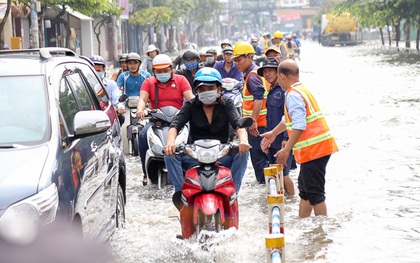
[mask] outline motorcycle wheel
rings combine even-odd
[[[161,170],[163,169],[159,169],[158,174],[158,188],[159,190],[163,188],[166,184],[166,179],[163,177],[165,177],[164,175],[165,173]]]
[[[222,230],[222,226],[221,219],[220,211],[217,211],[216,214],[212,215],[206,215],[199,211],[197,217],[198,215],[198,218],[196,228],[196,234],[197,238],[198,238],[201,231],[203,230],[219,232]]]
[[[136,133],[132,135],[132,141],[131,139],[132,149],[132,155],[135,156],[139,156],[139,147],[138,134]]]

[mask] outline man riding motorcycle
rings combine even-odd
[[[178,109],[182,107],[184,100],[188,101],[194,97],[190,86],[187,79],[183,76],[172,73],[172,61],[170,57],[165,54],[159,54],[154,58],[152,63],[153,65],[154,76],[145,80],[140,91],[140,99],[138,100],[136,117],[143,120],[145,116],[144,110],[148,101],[151,109],[158,109],[167,106],[172,106]],[[147,131],[153,123],[149,121],[141,131],[139,137],[139,154],[141,159],[142,169],[144,173],[146,168],[145,162],[146,154],[149,147],[147,141]]]
[[[168,134],[167,144],[164,149],[165,154],[165,161],[169,177],[175,188],[176,192],[181,190],[184,181],[182,168],[188,168],[198,163],[187,156],[173,155],[176,151],[175,140],[179,131],[188,122],[190,122],[190,137],[192,141],[203,139],[214,139],[218,140],[222,143],[226,143],[229,138],[229,124],[235,129],[239,140],[239,152],[234,156],[225,156],[220,161],[223,166],[230,168],[237,194],[239,191],[241,184],[248,162],[250,146],[248,142],[246,129],[241,128],[237,129],[240,117],[233,104],[232,100],[226,100],[220,97],[222,82],[221,74],[213,68],[206,67],[199,70],[195,76],[194,84],[197,97],[192,100],[185,103],[181,110],[171,124]]]

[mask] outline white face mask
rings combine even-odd
[[[214,62],[214,57],[207,57],[206,60],[207,63],[210,64]]]
[[[209,90],[211,91],[207,91],[198,93],[198,99],[204,104],[208,105],[213,103],[219,96],[217,90]]]

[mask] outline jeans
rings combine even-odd
[[[259,136],[255,137],[251,135],[248,132],[248,139],[249,143],[252,147],[250,150],[251,161],[253,166],[256,178],[259,183],[265,183],[264,170],[264,168],[269,166],[269,162],[268,157],[262,150],[260,144],[263,138]],[[260,134],[264,133],[265,131],[265,127],[258,127],[258,130]]]
[[[146,174],[146,167],[145,163],[146,153],[149,148],[147,138],[147,131],[153,124],[153,122],[148,122],[143,128],[140,132],[139,137],[139,153],[141,161],[142,169],[143,173]]]
[[[181,191],[184,180],[183,169],[186,170],[193,166],[198,165],[198,161],[195,160],[188,156],[181,156],[177,155],[169,156],[164,156],[167,171],[168,169],[168,175],[175,188],[175,191]],[[225,156],[219,160],[219,163],[224,166],[230,168],[233,178],[236,189],[237,194],[241,186],[242,180],[246,169],[249,156],[248,152],[240,154],[236,154],[235,156]]]

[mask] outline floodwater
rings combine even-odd
[[[314,94],[338,143],[340,151],[332,156],[327,167],[326,185],[328,217],[311,217],[303,219],[297,217],[299,196],[286,198],[285,229],[285,262],[420,262],[420,126],[417,122],[420,118],[420,56],[413,54],[399,54],[395,51],[383,51],[364,46],[350,47],[323,47],[314,42],[305,41],[302,48],[300,67],[301,82]],[[109,243],[120,262],[239,262],[243,263],[266,262],[265,237],[268,233],[268,216],[265,188],[256,183],[252,169],[248,168],[239,197],[240,221],[238,230],[230,229],[214,235],[203,245],[191,240],[178,240],[176,235],[181,233],[176,209],[171,202],[172,188],[157,190],[156,185],[141,186],[139,158],[127,157],[128,177],[126,217],[127,221],[126,228],[117,230]],[[292,170],[291,175],[297,188],[298,170]]]

